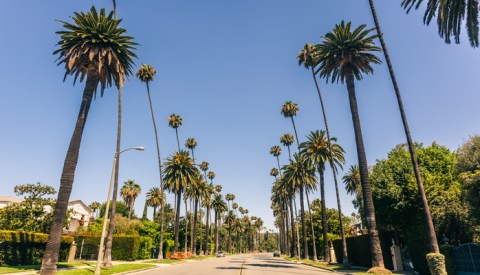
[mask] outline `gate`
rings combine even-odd
[[[480,275],[480,245],[471,243],[468,244],[463,244],[458,247],[453,249],[453,254],[455,265],[456,275]]]

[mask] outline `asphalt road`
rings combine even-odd
[[[256,275],[289,274],[303,274],[307,275],[316,274],[332,274],[332,272],[325,271],[320,269],[299,264],[282,259],[272,257],[272,254],[255,254],[253,255],[248,255],[228,256],[224,258],[215,258],[199,261],[195,261],[172,265],[136,273],[140,275],[169,274],[167,275]]]

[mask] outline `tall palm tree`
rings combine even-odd
[[[295,153],[292,160],[289,165],[283,166],[284,172],[284,179],[287,184],[291,186],[294,191],[298,190],[300,194],[300,210],[302,226],[303,234],[302,238],[303,240],[304,249],[303,258],[308,259],[309,258],[308,247],[306,236],[305,212],[304,207],[304,198],[303,193],[306,185],[310,185],[315,184],[316,180],[315,172],[313,168],[307,160],[302,155]]]
[[[180,116],[176,114],[172,114],[167,118],[169,126],[175,129],[177,141],[178,149],[180,152],[180,145],[178,133],[178,127],[179,127],[183,124],[183,120]]]
[[[316,49],[315,45],[309,44],[305,44],[303,50],[300,51],[297,57],[299,66],[303,64],[305,68],[310,69],[315,85],[321,108],[327,136],[327,140],[331,140],[330,132],[324,103],[319,84],[317,83],[315,68],[317,64],[318,60],[318,53]],[[334,161],[331,155],[329,161],[331,170],[332,170],[337,200],[337,205],[340,212],[341,212],[340,195],[339,195],[337,175],[336,171],[334,167]],[[343,264],[348,266],[348,257],[346,240],[343,225],[342,219],[342,215],[340,213],[341,230],[342,242],[343,260]],[[331,143],[327,143],[329,151],[332,151]],[[325,246],[329,245],[324,243],[324,247],[325,251],[330,250]]]
[[[279,174],[279,170],[276,168],[272,168],[270,172],[270,175],[274,177],[275,177],[276,180],[277,178],[277,177]]]
[[[197,141],[193,138],[188,138],[185,143],[185,147],[189,149],[190,150],[192,154],[192,158],[194,161],[195,163],[194,150],[195,149],[197,145]]]
[[[194,181],[199,171],[193,164],[193,159],[189,155],[188,151],[181,150],[168,157],[164,165],[163,172],[165,187],[168,191],[176,193],[176,212],[174,226],[174,232],[175,236],[174,241],[174,252],[178,252],[179,242],[179,222],[181,199],[183,191],[187,188],[188,184]]]
[[[235,196],[236,195],[232,194],[228,193],[230,194],[226,194],[225,198],[228,204],[228,210],[230,210],[230,201],[231,201],[235,200]]]
[[[55,274],[61,240],[68,203],[73,184],[83,132],[87,119],[92,99],[100,83],[101,96],[107,87],[114,85],[119,88],[124,84],[126,76],[130,75],[133,63],[135,44],[132,37],[126,35],[126,30],[119,27],[121,20],[114,19],[111,12],[108,16],[103,8],[98,13],[93,6],[87,13],[79,12],[72,17],[74,23],[61,22],[65,30],[56,32],[60,35],[60,41],[56,44],[60,47],[53,53],[58,56],[58,65],[65,64],[65,71],[64,81],[68,75],[74,76],[74,84],[79,77],[80,81],[87,79],[78,116],[66,156],[62,172],[56,206],[54,210],[51,228],[40,272],[42,274]]]
[[[219,239],[219,223],[220,213],[223,212],[227,210],[227,206],[224,200],[223,199],[221,194],[217,194],[214,198],[211,203],[211,207],[215,212],[215,219],[214,217],[215,223],[215,247],[214,251],[216,254],[219,250],[218,251]]]
[[[463,21],[465,21],[465,25],[467,29],[467,33],[470,44],[474,48],[479,46],[479,4],[478,0],[428,0],[423,20],[425,25],[429,25],[434,17],[437,17],[438,34],[444,39],[447,44],[451,44],[451,37],[453,36],[455,40],[455,43],[459,44]],[[414,6],[417,10],[423,2],[423,0],[403,0],[401,6],[407,10],[407,14]],[[369,1],[374,12],[373,1]]]
[[[185,147],[191,151],[193,161],[195,165],[195,162],[194,149],[195,149],[197,145],[197,141],[193,138],[187,138],[186,142],[185,143]],[[193,232],[195,225],[191,221],[196,218],[196,217],[192,219],[192,213],[193,211],[191,209],[190,214],[190,220],[191,228],[190,241],[191,247],[190,249],[192,253],[196,255],[197,254],[192,251],[195,250],[192,246],[194,242],[194,236]],[[193,197],[190,197],[190,203],[191,207],[192,209],[192,205],[191,205]],[[185,199],[185,204],[186,210],[187,208],[187,202]],[[184,232],[187,232],[187,221],[186,224],[186,231]],[[185,248],[186,250],[186,246],[185,244]],[[187,210],[186,211],[187,214]]]
[[[330,260],[327,229],[326,214],[325,190],[324,189],[325,183],[324,178],[324,174],[326,163],[333,161],[331,164],[336,179],[337,167],[342,168],[342,165],[345,161],[343,148],[340,145],[336,144],[336,138],[327,139],[326,131],[318,131],[312,132],[307,137],[307,141],[302,143],[300,146],[302,154],[313,162],[319,175],[320,181],[320,189],[322,212],[321,214],[322,218],[322,223],[324,243],[323,242],[326,261]],[[337,184],[335,187],[337,198],[337,207],[339,215],[343,252],[343,263],[344,265],[348,264],[348,258],[345,234],[344,230],[341,206],[339,193]]]
[[[93,201],[88,207],[93,211],[94,215],[96,215],[98,218],[98,214],[97,212],[101,205],[99,202],[95,201]]]
[[[358,165],[352,165],[347,173],[342,178],[344,183],[347,194],[356,195],[356,203],[354,200],[354,205],[357,205],[359,209],[362,224],[366,226],[366,221],[365,217],[364,206],[362,196],[361,182],[359,169]]]
[[[165,192],[161,189],[157,187],[153,187],[146,193],[146,197],[147,205],[151,207],[153,207],[153,219],[151,220],[155,220],[157,207],[163,207],[163,205],[165,205],[166,200],[166,196]]]
[[[381,64],[380,59],[372,53],[381,50],[374,43],[375,35],[370,35],[371,30],[365,30],[366,25],[362,25],[351,31],[351,22],[345,24],[342,20],[341,24],[335,25],[333,30],[325,35],[321,44],[317,45],[317,49],[320,55],[318,62],[320,76],[334,82],[346,82],[348,93],[355,135],[358,159],[360,170],[363,194],[370,240],[370,247],[372,255],[372,266],[384,268],[384,264],[376,222],[373,201],[368,173],[368,167],[359,116],[355,91],[354,80],[362,80],[362,74],[374,73],[371,64]]]
[[[138,184],[133,180],[129,180],[125,181],[120,191],[121,195],[128,207],[129,211],[128,215],[128,219],[130,219],[134,204],[136,199],[141,193],[141,188],[139,184]]]
[[[197,231],[198,209],[199,201],[206,196],[208,191],[208,186],[207,188],[208,183],[202,177],[201,173],[198,173],[196,179],[189,187],[185,192],[186,197],[188,197],[194,200],[194,214],[192,223],[193,227],[191,230],[191,243],[190,252],[196,257],[196,239]]]
[[[213,185],[213,180],[216,176],[216,175],[213,171],[209,171],[206,175],[207,175],[207,177],[210,181],[211,191],[209,195],[208,201],[206,201],[207,215],[206,213],[206,232],[207,230],[206,239],[206,245],[207,249],[206,250],[206,254],[208,254],[210,246],[209,247],[211,234],[210,222],[210,218],[211,200],[213,195],[214,197],[215,188]]]
[[[276,156],[277,162],[277,163],[279,171],[281,170],[280,166],[279,155],[280,155],[282,150],[280,149],[282,148],[276,145],[270,148],[270,154],[274,156],[275,158]],[[281,175],[281,172],[280,173]]]
[[[293,135],[289,133],[286,133],[280,137],[280,141],[282,144],[282,145],[287,147],[289,155],[289,159],[291,159],[291,153],[290,146],[294,143],[294,139]]]
[[[156,122],[150,91],[149,84],[154,78],[156,71],[154,67],[147,64],[142,64],[142,66],[137,70],[136,75],[138,79],[146,84],[148,98],[150,110],[154,131],[156,144],[158,164],[160,185],[160,190],[164,190],[162,171],[161,166],[162,166],[161,161],[160,147]],[[165,201],[160,205],[161,209],[160,230],[160,238],[159,249],[158,260],[163,260],[163,252],[164,218],[164,208],[163,206]],[[155,217],[155,213],[156,207],[154,207],[154,219]]]
[[[205,238],[205,255],[208,255],[209,253],[210,231],[210,223],[209,225],[210,217],[210,206],[212,198],[213,195],[215,191],[213,185],[211,184],[207,184],[206,187],[206,191],[202,200],[203,205],[206,209],[206,213],[205,230],[206,231]]]
[[[445,36],[445,41],[449,44],[452,31],[457,43],[459,43],[460,25],[464,17],[465,9],[467,9],[467,29],[470,41],[472,47],[478,47],[479,44],[478,39],[478,13],[479,5],[478,0],[469,0],[466,7],[465,0],[455,1],[436,1],[428,0],[428,8],[425,14],[424,20],[428,24],[434,15],[438,6],[438,22],[440,36]],[[422,203],[424,216],[428,231],[430,250],[435,253],[440,253],[435,231],[428,203],[424,189],[423,183],[415,151],[415,147],[412,139],[399,87],[397,83],[393,68],[376,12],[373,0],[369,0],[369,3],[377,32],[384,54],[387,65],[394,89],[406,137],[413,168],[418,189],[419,196]],[[423,0],[403,0],[402,5],[409,10],[417,2],[417,9]]]
[[[229,210],[226,216],[225,217],[225,222],[228,226],[228,240],[227,249],[228,253],[232,253],[232,243],[231,245],[232,236],[231,236],[233,224],[236,218],[235,213],[234,215],[233,210]]]

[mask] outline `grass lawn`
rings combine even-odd
[[[107,269],[108,268],[102,268],[101,270],[101,274],[113,274],[118,273],[143,269],[153,267],[155,267],[155,265],[149,264],[118,264],[120,265],[115,265],[111,268]],[[94,267],[88,267],[90,268],[86,268],[71,270],[65,270],[57,272],[56,274],[60,275],[64,274],[73,275],[90,275],[94,273]]]
[[[21,265],[17,266],[0,267],[0,274],[13,273],[21,272],[38,270],[40,269],[40,265]],[[58,268],[67,268],[77,266],[82,266],[86,264],[82,262],[69,263],[63,262],[62,262],[58,264]]]
[[[184,262],[184,260],[168,259],[164,259],[160,261],[156,260],[149,260],[142,262],[145,263],[162,264],[170,264]]]

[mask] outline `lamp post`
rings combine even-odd
[[[110,204],[112,189],[113,181],[115,170],[115,166],[117,161],[118,155],[119,155],[124,152],[130,150],[136,150],[143,151],[144,147],[140,146],[138,147],[134,147],[126,149],[117,154],[118,153],[115,153],[114,158],[110,181],[108,194],[107,198],[106,207],[103,224],[98,254],[96,266],[94,274],[96,275],[100,275],[100,269],[101,263],[103,259],[104,253],[104,240],[105,242],[107,224],[109,219],[108,219]]]

